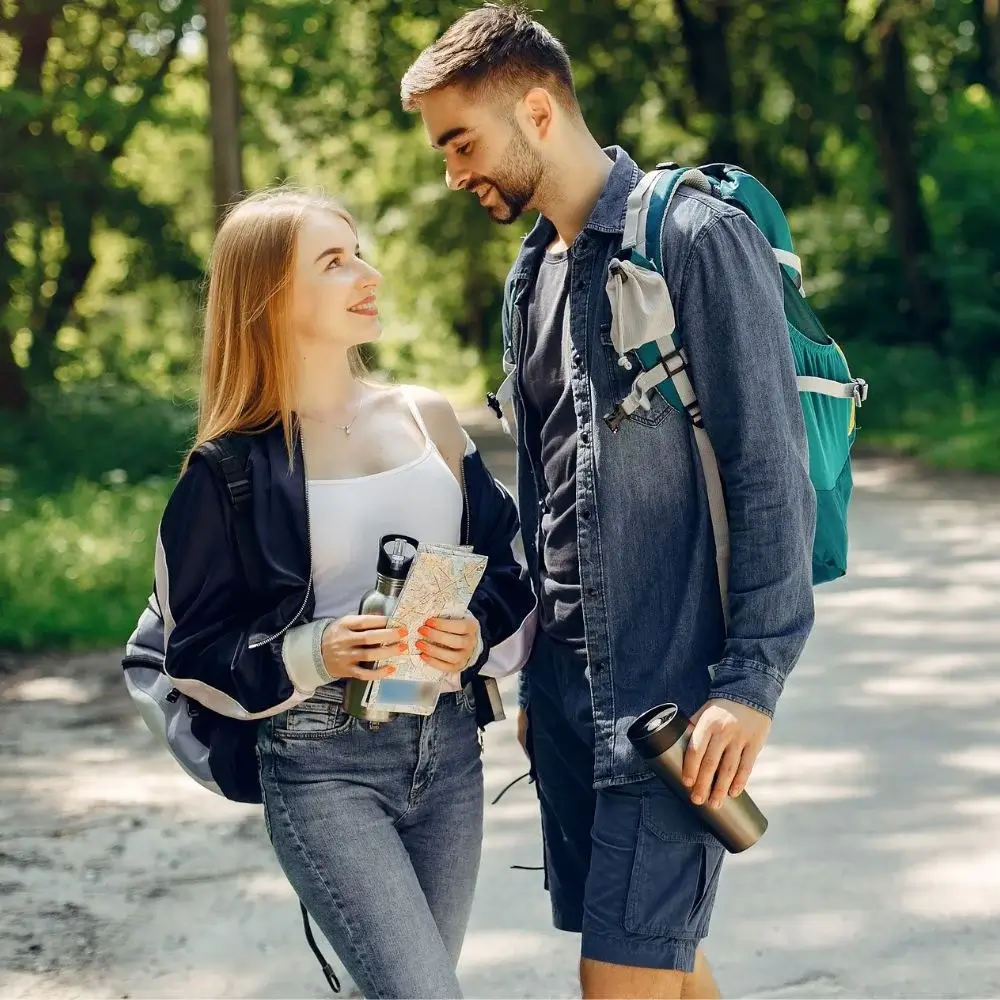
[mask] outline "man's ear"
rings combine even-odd
[[[552,96],[545,88],[535,87],[528,91],[525,95],[518,110],[523,117],[522,125],[528,133],[539,139],[546,138],[552,126],[554,114],[554,102]]]

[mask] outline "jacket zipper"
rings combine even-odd
[[[465,467],[465,458],[463,457],[460,466],[460,481],[463,499],[463,517],[460,540],[460,544],[464,545],[469,544],[470,526],[470,519],[469,506],[466,486]]]
[[[295,616],[279,631],[272,635],[260,640],[248,644],[248,649],[255,649],[268,644],[283,636],[303,615],[311,593],[313,584],[312,571],[313,566],[312,559],[309,490],[309,480],[303,451],[303,466],[307,546],[309,557],[308,584],[301,606]]]

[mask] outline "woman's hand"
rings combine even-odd
[[[350,615],[337,620],[327,626],[323,634],[321,648],[324,665],[331,679],[352,678],[372,680],[389,676],[397,669],[391,665],[376,669],[362,665],[407,652],[407,645],[401,641],[407,634],[404,628],[387,628],[388,618],[375,615]]]
[[[430,618],[417,631],[422,638],[414,644],[420,655],[421,661],[434,668],[449,674],[460,672],[468,666],[479,644],[480,628],[478,620],[470,613],[460,619]]]

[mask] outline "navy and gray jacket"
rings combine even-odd
[[[250,505],[264,587],[260,595],[250,593],[236,546],[233,508],[218,477],[203,458],[195,454],[166,505],[157,540],[155,597],[163,629],[164,673],[175,690],[228,719],[249,721],[274,715],[302,701],[331,680],[323,666],[319,643],[327,620],[313,621],[314,600],[304,466],[298,442],[290,469],[281,426],[251,437],[248,463],[252,493]],[[469,606],[480,625],[483,649],[461,678],[472,685],[480,726],[494,720],[495,712],[486,679],[520,670],[530,648],[534,629],[534,598],[515,554],[519,528],[516,507],[507,490],[492,476],[470,440],[463,462],[464,511],[461,541],[488,558],[488,566]]]

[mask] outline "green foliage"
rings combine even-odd
[[[909,455],[937,468],[1000,474],[1000,377],[974,381],[957,363],[945,364],[930,349],[911,347],[881,347],[868,341],[841,342],[854,374],[868,380],[872,386],[868,401],[858,413],[859,443],[860,450],[882,450]]]
[[[82,481],[62,492],[40,497],[0,489],[0,648],[81,647],[122,644],[127,638],[152,586],[154,549],[158,522],[169,490],[166,481],[148,481],[141,485],[112,483],[105,485]]]
[[[144,393],[141,389],[110,383],[86,383],[63,389],[51,389],[40,394],[31,412],[21,419],[7,419],[0,423],[0,489],[6,486],[32,496],[64,492],[80,480],[95,484],[139,483],[151,477],[174,477],[193,437],[194,419],[192,408]]]
[[[0,412],[27,386],[32,407],[16,418],[0,415],[0,646],[123,640],[148,586],[151,530],[192,431],[202,275],[214,232],[204,23],[197,0],[6,0],[0,6],[0,333]],[[788,212],[812,303],[873,389],[861,419],[862,441],[905,450],[935,464],[997,470],[1000,348],[1000,54],[990,45],[989,7],[981,0],[814,0],[711,3],[701,0],[538,0],[531,9],[568,46],[586,119],[601,143],[620,142],[643,164],[729,158],[748,168],[774,191]],[[530,219],[511,227],[493,226],[472,198],[446,192],[440,159],[429,151],[421,122],[399,108],[398,81],[414,56],[472,4],[455,0],[234,0],[230,30],[240,89],[244,177],[249,188],[286,180],[325,187],[357,215],[366,253],[383,272],[384,335],[377,352],[380,375],[444,388],[458,405],[472,405],[500,379],[499,322],[502,282]],[[940,283],[939,302],[916,301],[930,278]],[[939,307],[948,324],[941,333],[924,314]]]

